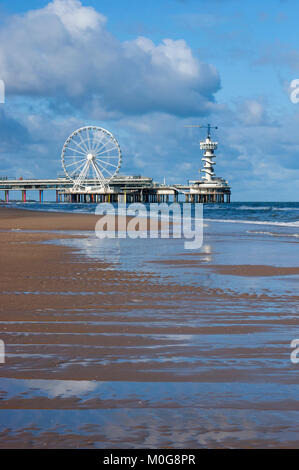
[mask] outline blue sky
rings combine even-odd
[[[201,160],[198,142],[203,135],[200,131],[185,128],[185,124],[205,124],[209,122],[220,127],[215,136],[219,142],[215,169],[217,175],[227,178],[232,186],[233,200],[298,200],[299,168],[299,105],[290,101],[290,82],[299,76],[298,2],[273,0],[243,2],[231,0],[150,0],[143,2],[132,0],[96,0],[12,1],[2,0],[0,8],[0,77],[6,84],[6,103],[0,105],[0,176],[51,177],[61,172],[60,155],[64,140],[75,129],[83,125],[96,124],[107,128],[117,137],[123,152],[122,173],[153,176],[156,181],[179,182],[197,178]]]

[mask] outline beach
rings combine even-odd
[[[0,365],[0,448],[7,448],[255,448],[264,447],[273,448],[298,447],[299,400],[297,391],[299,365],[290,362],[291,340],[299,338],[298,317],[298,285],[299,273],[297,229],[288,227],[264,228],[247,221],[239,224],[205,220],[203,247],[187,251],[180,239],[98,239],[93,231],[99,217],[92,214],[39,211],[0,207],[0,250],[1,270],[0,339],[5,343],[5,363]]]

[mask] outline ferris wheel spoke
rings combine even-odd
[[[92,165],[94,169],[97,176],[97,177],[101,182],[105,180],[105,178],[102,172],[99,168],[96,162],[92,162]]]
[[[86,128],[87,139],[88,143],[88,150],[89,152],[92,148],[91,147],[90,139],[89,128]]]
[[[101,140],[101,147],[100,145],[97,149],[97,151],[99,151],[103,148],[105,148],[108,143],[112,142],[112,140],[111,135],[107,134],[104,134],[103,138]]]
[[[104,179],[106,179],[103,172],[105,171],[105,167],[103,167],[100,163],[96,162],[94,162],[95,165],[98,170]]]
[[[104,180],[105,178],[97,163],[98,162],[93,161],[92,163],[95,170],[98,176],[99,174],[100,178],[100,179]]]
[[[105,145],[109,141],[110,136],[105,135],[104,133],[103,136],[98,141],[98,143],[94,150],[96,152],[98,152],[101,148],[105,148]],[[103,142],[105,138],[107,139],[107,136],[108,138],[108,140],[107,140],[106,140],[105,144]]]
[[[93,165],[91,165],[92,172],[93,176],[93,178],[96,182],[99,178],[98,175]]]
[[[78,180],[80,180],[84,177],[88,170],[89,166],[89,161],[86,161],[84,164],[82,169],[78,177]]]
[[[75,186],[76,186],[80,187],[81,185],[81,174],[75,179],[74,183],[75,181]]]
[[[103,139],[103,135],[101,136],[97,135],[100,133],[98,132],[94,132],[92,138],[92,150],[95,151],[97,147],[98,146],[100,141]]]
[[[70,163],[65,162],[64,165],[67,167],[79,164],[80,163],[86,161],[86,158],[82,159],[81,159],[74,162]],[[68,155],[67,157],[69,157]]]
[[[113,142],[107,141],[109,142],[105,142],[105,145],[97,151],[97,154],[100,155],[103,153],[117,149],[117,147]],[[114,145],[111,147],[107,148],[108,145],[106,144],[110,144],[111,143]]]
[[[78,183],[79,187],[84,180],[85,179],[89,169],[90,163],[91,162],[87,161],[84,166],[84,167],[81,172],[77,180],[77,185]]]
[[[89,177],[88,179],[92,180],[90,181],[94,180],[94,176],[95,176],[94,170],[92,164],[90,164],[89,173],[88,177]]]
[[[81,171],[85,164],[85,160],[84,162],[78,163],[74,166],[74,165],[65,166],[66,170],[72,175]]]
[[[114,174],[110,172],[106,167],[105,170],[108,174],[109,174],[111,178],[115,175]]]
[[[97,156],[99,156],[103,154],[113,150],[117,148],[115,144],[114,146],[109,148],[110,149],[106,149],[105,151],[98,153],[100,152],[97,152]]]
[[[108,170],[106,170],[108,169],[99,163],[98,165],[104,170],[102,171],[105,171],[109,174],[111,178],[113,177],[113,173],[112,173]]]
[[[81,163],[81,164],[72,170],[70,172],[71,175],[73,175],[81,171],[83,168],[85,164],[86,163]]]
[[[109,155],[101,157],[107,159],[114,158],[118,158],[119,160],[120,156],[118,155]],[[99,158],[98,155],[97,158]]]
[[[81,132],[78,132],[79,137],[82,144],[85,150],[88,151],[88,149],[85,144],[85,142],[82,137]]]
[[[84,138],[82,138],[82,144],[86,150],[85,149],[85,154],[90,152],[90,149],[88,147],[88,138],[86,137]]]
[[[80,151],[75,149],[71,147],[67,147],[67,150],[71,150],[78,153],[85,155],[86,155],[86,151]]]
[[[88,149],[87,149],[79,144],[80,143],[76,142],[75,138],[74,140],[74,144],[78,146],[76,147],[79,147],[85,154],[87,150],[88,153]]]
[[[102,138],[100,141],[99,139],[93,150],[94,153],[96,154],[103,145],[102,144]]]
[[[82,171],[82,181],[87,178],[87,177],[89,170],[90,166],[90,162],[88,162],[88,164],[84,173]]]
[[[107,161],[102,160],[98,158],[97,161],[99,161],[105,164],[114,167],[112,168],[117,168],[118,165],[113,164]]]
[[[92,135],[91,145],[92,151],[94,151],[96,144],[97,140],[96,135],[94,132]]]

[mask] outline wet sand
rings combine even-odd
[[[108,261],[99,245],[97,259],[71,246],[71,241],[94,243],[93,231],[97,217],[90,215],[34,212],[0,208],[0,250],[1,270],[0,339],[5,342],[6,362],[0,365],[0,447],[122,447],[297,447],[299,403],[296,391],[299,369],[289,361],[289,343],[296,336],[298,297],[289,283],[282,293],[268,287],[259,291],[260,283],[249,289],[237,288],[232,279],[244,278],[258,281],[261,277],[297,280],[298,267],[255,264],[223,265],[208,259],[211,254],[203,251],[182,253],[178,251],[175,256],[154,259],[154,252],[146,252],[146,262],[134,269],[123,268],[120,261]],[[232,280],[229,286],[208,281],[210,274]]]

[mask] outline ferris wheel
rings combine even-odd
[[[61,155],[62,165],[66,175],[70,179],[74,182],[74,187],[79,188],[89,185],[101,186],[102,187],[108,185],[110,180],[117,174],[120,168],[122,159],[120,147],[117,141],[111,133],[103,128],[95,126],[87,126],[74,131],[67,139],[64,144]]]

